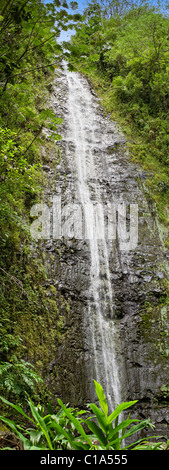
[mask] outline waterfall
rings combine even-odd
[[[103,385],[107,400],[111,411],[117,404],[121,402],[120,389],[120,382],[117,357],[118,353],[118,332],[114,315],[114,294],[111,281],[111,277],[109,265],[109,242],[106,235],[105,212],[105,206],[102,199],[101,189],[99,181],[99,160],[96,164],[97,154],[96,149],[100,144],[98,133],[98,116],[96,110],[97,103],[93,98],[86,80],[77,73],[65,70],[68,86],[67,115],[67,158],[69,158],[69,145],[73,146],[74,152],[74,157],[72,163],[72,170],[76,187],[76,193],[79,199],[83,215],[84,230],[83,234],[88,242],[90,249],[90,291],[87,311],[85,315],[86,335],[89,335],[93,352],[94,364],[94,378]]]

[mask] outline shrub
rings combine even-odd
[[[99,401],[100,407],[93,403],[89,405],[90,411],[73,409],[64,405],[62,401],[58,399],[60,408],[55,415],[50,406],[47,415],[44,414],[44,409],[41,405],[35,406],[32,400],[28,399],[28,403],[31,411],[31,417],[24,412],[23,408],[10,402],[1,396],[3,403],[10,406],[31,422],[31,428],[24,428],[23,426],[17,425],[6,417],[0,416],[0,420],[10,427],[16,436],[23,442],[24,450],[33,450],[48,449],[52,450],[71,449],[77,450],[81,449],[85,450],[100,449],[108,450],[127,449],[132,447],[132,450],[137,449],[158,449],[162,448],[163,442],[154,442],[148,443],[149,438],[136,440],[134,443],[126,443],[127,438],[137,433],[141,430],[148,427],[155,428],[149,419],[144,420],[130,419],[130,415],[125,419],[119,420],[119,415],[126,410],[135,404],[138,400],[120,403],[109,416],[108,414],[108,406],[102,386],[98,382],[94,381],[97,395]],[[169,447],[169,440],[165,446],[165,448]],[[84,425],[88,428],[85,432]]]

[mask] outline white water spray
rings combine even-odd
[[[104,205],[102,200],[99,182],[99,162],[96,166],[95,159],[94,150],[98,145],[98,141],[97,132],[98,128],[96,108],[96,104],[90,91],[87,83],[79,74],[66,71],[66,75],[68,83],[68,101],[67,105],[68,113],[68,125],[67,140],[73,144],[74,152],[74,160],[72,163],[72,168],[77,186],[77,191],[83,214],[85,226],[85,237],[90,245],[91,264],[90,271],[90,298],[86,320],[86,333],[91,335],[94,362],[95,378],[97,381],[104,385],[104,389],[108,402],[111,411],[117,404],[121,402],[120,391],[120,383],[117,359],[117,353],[118,333],[114,316],[114,294],[112,288],[110,271],[109,266],[109,248],[105,230],[105,220]],[[92,179],[92,184],[92,192],[90,183]]]

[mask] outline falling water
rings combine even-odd
[[[77,73],[72,73],[65,70],[68,84],[67,121],[68,125],[67,136],[67,143],[73,145],[74,153],[73,151],[74,159],[72,163],[72,169],[76,186],[76,190],[82,209],[84,219],[85,233],[85,237],[89,244],[91,261],[90,270],[90,290],[89,295],[88,310],[85,317],[86,332],[91,338],[92,353],[94,358],[94,378],[103,385],[110,409],[121,401],[120,392],[120,383],[117,358],[118,331],[116,327],[116,321],[114,317],[114,294],[112,286],[109,265],[109,243],[106,236],[105,217],[105,213],[104,204],[102,200],[101,187],[99,181],[99,159],[96,163],[95,149],[99,146],[98,135],[98,116],[96,110],[97,104],[91,93],[87,82]]]

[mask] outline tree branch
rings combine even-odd
[[[36,135],[27,148],[24,153],[26,154],[29,149],[40,134],[42,130],[43,126],[43,124],[39,127],[41,128],[37,131]]]
[[[12,75],[10,75],[7,77],[5,82],[1,82],[2,84],[4,83],[4,86],[2,92],[3,94],[6,89],[6,87],[8,83],[9,78],[14,78],[14,77],[23,75],[27,73],[29,73],[33,71],[40,70],[38,69],[46,68],[53,65],[56,65],[56,61],[47,65],[43,65],[38,67],[36,67],[32,69],[23,71],[19,73]]]
[[[1,13],[2,17],[3,16],[6,10],[12,1],[13,4],[14,0],[8,0],[6,4],[2,10]]]

